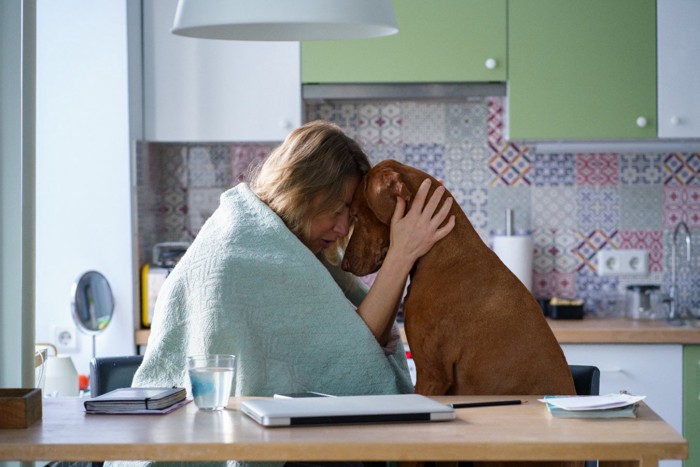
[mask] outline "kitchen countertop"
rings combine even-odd
[[[700,344],[700,328],[685,326],[673,326],[665,321],[638,321],[621,318],[604,318],[586,317],[580,320],[547,320],[560,344]],[[135,342],[137,346],[146,345],[151,331],[143,328],[135,331]],[[406,341],[405,335],[401,327],[402,339]]]

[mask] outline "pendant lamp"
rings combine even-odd
[[[172,33],[179,35],[199,38],[233,40],[268,41],[306,41],[368,38],[390,35],[399,32],[390,0],[179,0],[177,7]]]

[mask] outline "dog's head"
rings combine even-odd
[[[420,183],[429,175],[394,161],[383,161],[374,166],[363,178],[356,189],[351,206],[351,215],[354,221],[352,234],[348,243],[342,263],[343,269],[359,276],[363,276],[377,271],[381,265],[389,247],[391,219],[395,209],[397,195],[405,200],[408,209],[413,194]]]

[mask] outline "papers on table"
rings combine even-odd
[[[539,401],[546,403],[549,411],[554,417],[563,418],[632,418],[636,417],[636,410],[637,404],[647,396],[638,396],[622,393],[624,394],[611,394],[599,396],[547,396]]]

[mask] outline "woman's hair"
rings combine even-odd
[[[251,189],[256,195],[281,217],[290,230],[300,238],[304,238],[308,235],[311,219],[320,213],[333,212],[344,206],[347,181],[354,177],[361,178],[370,168],[370,162],[358,143],[343,133],[340,127],[330,122],[318,120],[303,125],[290,133],[282,144],[275,149],[260,165],[253,169],[249,176]],[[317,195],[321,196],[318,211],[309,212],[310,201]]]

